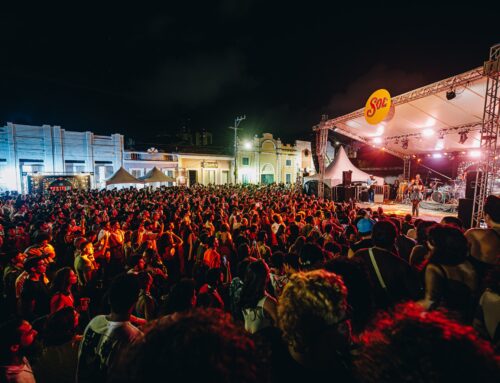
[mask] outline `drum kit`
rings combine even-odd
[[[451,180],[450,183],[445,185],[439,178],[432,178],[429,187],[425,188],[423,193],[425,200],[431,200],[437,203],[456,204],[459,198],[464,198],[465,194],[465,183],[462,179]],[[409,201],[409,183],[404,181],[400,182],[397,194],[397,200],[404,203]]]

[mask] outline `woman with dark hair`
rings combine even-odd
[[[467,241],[463,233],[455,227],[437,224],[430,229],[428,235],[428,245],[430,249],[430,255],[425,272],[425,299],[420,303],[427,309],[433,309],[439,307],[445,307],[458,313],[460,319],[466,322],[471,322],[476,302],[475,295],[477,288],[477,282],[476,273],[473,266],[467,259]]]
[[[267,293],[266,289],[270,279],[270,273],[269,268],[263,260],[256,260],[249,265],[246,272],[240,298],[240,303],[245,323],[245,329],[253,334],[260,330],[277,324],[277,301]]]
[[[427,245],[427,233],[430,227],[434,226],[436,222],[430,221],[423,221],[423,220],[418,223],[416,230],[417,240],[417,245],[414,246],[410,254],[409,262],[412,267],[419,271],[422,271],[427,263],[427,260],[429,256],[429,249]]]
[[[71,268],[65,267],[57,271],[51,285],[51,289],[50,312],[52,314],[61,309],[65,307],[74,307],[74,298],[72,292],[72,288],[77,282],[77,277]]]
[[[170,314],[188,311],[195,307],[196,303],[196,288],[195,283],[193,279],[183,278],[173,286],[171,291],[166,301],[165,307],[163,313],[167,315]]]
[[[77,330],[79,318],[78,313],[71,307],[65,307],[60,310],[50,315],[45,326],[43,338],[43,349],[42,354],[34,367],[34,370],[37,382],[74,382],[75,380],[78,355],[78,348],[81,336],[77,335]]]

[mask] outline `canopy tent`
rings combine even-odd
[[[332,187],[343,183],[343,171],[352,171],[351,178],[351,182],[366,182],[371,175],[355,167],[349,159],[344,149],[341,145],[334,159],[325,170],[324,179],[325,184]],[[320,175],[316,173],[316,175],[304,178],[304,182],[306,183],[310,181],[320,181]],[[377,182],[377,185],[383,185],[384,181],[383,177],[374,177]]]
[[[118,184],[142,184],[142,181],[139,180],[134,177],[129,173],[122,167],[119,168],[109,179],[104,182],[106,182],[106,186]]]
[[[156,167],[152,169],[143,176],[138,179],[145,183],[166,182],[175,182],[177,181],[173,178],[164,174],[163,172]]]
[[[392,98],[392,104],[395,108],[393,118],[375,125],[371,125],[365,120],[363,107],[351,113],[325,121],[322,128],[331,128],[338,133],[357,140],[380,147],[384,147],[386,151],[401,157],[414,154],[425,153],[431,153],[437,151],[450,152],[469,151],[480,147],[480,130],[482,125],[487,79],[481,67],[411,91]]]

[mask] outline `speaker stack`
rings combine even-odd
[[[462,221],[464,228],[469,228],[471,227],[471,223],[473,204],[473,198],[462,198],[458,200],[458,218]]]

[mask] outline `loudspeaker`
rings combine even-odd
[[[351,185],[352,175],[352,171],[343,171],[342,174],[343,184],[344,186],[348,186]]]
[[[359,197],[361,202],[368,202],[369,198],[368,190],[362,190],[360,193],[360,197]]]
[[[471,223],[473,204],[473,199],[466,198],[464,199],[459,199],[458,202],[458,218],[462,221],[464,228],[469,228],[471,227]]]
[[[476,182],[476,179],[478,171],[470,171],[466,173],[465,198],[468,199],[472,199],[474,198],[474,194]]]

